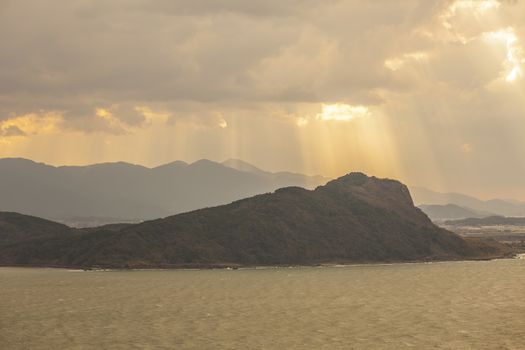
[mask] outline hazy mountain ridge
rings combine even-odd
[[[87,166],[64,166],[56,167],[19,158],[0,158],[0,210],[11,211],[53,219],[86,218],[90,217],[97,218],[120,218],[124,221],[139,221],[222,204],[257,194],[269,192],[281,187],[294,185],[309,188],[313,188],[326,182],[327,178],[287,173],[251,172],[238,170],[226,165],[207,160],[202,160],[189,164],[181,161],[177,161],[153,168],[121,162],[96,164]]]
[[[457,220],[448,220],[444,222],[445,225],[458,226],[513,226],[525,226],[525,217],[514,217],[492,216],[487,217],[479,218],[468,218]]]
[[[478,217],[484,217],[489,216],[493,214],[487,212],[474,210],[474,209],[459,206],[454,204],[438,205],[428,205],[424,204],[418,206],[430,219],[435,220],[460,219]]]
[[[433,224],[423,212],[414,206],[408,188],[397,181],[373,178],[360,173],[352,173],[312,190],[295,187],[283,188],[271,193],[256,196],[213,208],[207,208],[132,225],[114,225],[86,230],[69,229],[71,234],[42,238],[26,239],[0,247],[0,265],[39,265],[93,267],[163,267],[231,265],[276,265],[332,263],[472,259],[502,256],[509,254],[501,244],[464,239]]]
[[[474,197],[459,193],[441,193],[422,187],[418,187],[410,187],[410,191],[417,205],[446,205],[451,204],[479,212],[490,213],[487,215],[516,216],[525,216],[525,203],[517,200],[505,200],[501,199],[483,200]]]

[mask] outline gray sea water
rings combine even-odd
[[[48,269],[0,268],[0,349],[525,349],[525,260],[501,260],[484,262],[459,262],[308,268],[281,268],[241,270],[99,271],[88,272]]]

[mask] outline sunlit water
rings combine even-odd
[[[82,272],[53,269],[32,269],[0,268],[0,349],[525,349],[525,260],[501,260],[497,261],[309,268],[286,268],[255,270],[148,271]]]

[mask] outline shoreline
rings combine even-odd
[[[25,268],[74,270],[80,272],[87,272],[136,271],[157,271],[178,270],[182,271],[219,270],[255,270],[274,269],[297,268],[347,267],[357,267],[401,265],[422,264],[468,262],[495,261],[500,260],[525,260],[525,253],[517,253],[512,255],[474,258],[470,259],[461,259],[439,260],[435,259],[407,261],[360,262],[334,262],[303,264],[250,265],[230,264],[185,264],[157,266],[118,267],[100,266],[85,267],[81,266],[45,265],[0,265],[0,268]]]

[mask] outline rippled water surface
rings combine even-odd
[[[283,268],[254,270],[148,271],[82,272],[54,269],[0,268],[0,349],[525,349],[525,260],[501,260],[486,262],[468,262],[310,268]]]

